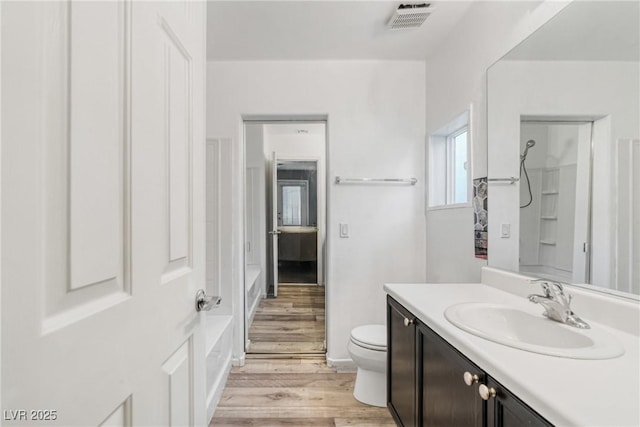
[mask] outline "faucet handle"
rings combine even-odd
[[[550,281],[551,286],[557,288],[562,294],[564,289],[563,284],[562,282],[554,281]]]
[[[550,297],[551,295],[551,290],[549,282],[551,282],[547,279],[540,278],[538,279],[531,279],[528,283],[535,284],[540,284],[544,292],[544,296],[546,297]]]
[[[545,296],[549,297],[553,294],[557,296],[565,296],[563,283],[558,281],[546,279],[534,279],[530,280],[530,283],[539,283],[543,289]]]

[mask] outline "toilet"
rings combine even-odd
[[[353,395],[358,401],[373,406],[386,407],[387,334],[385,325],[370,324],[356,327],[351,332],[350,340],[348,344],[348,351],[357,368],[357,373]]]

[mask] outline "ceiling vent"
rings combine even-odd
[[[406,29],[419,28],[433,11],[435,9],[428,3],[424,3],[420,4],[402,4],[397,8],[387,25],[390,29]]]

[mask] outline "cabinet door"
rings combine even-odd
[[[533,410],[498,383],[490,377],[487,377],[486,383],[489,388],[495,390],[496,396],[487,400],[487,427],[546,427],[553,426]]]
[[[387,317],[388,350],[387,365],[387,405],[397,424],[404,427],[412,427],[417,425],[416,396],[416,350],[415,321],[413,316],[398,303],[388,296]]]
[[[452,427],[482,427],[485,403],[480,397],[478,391],[478,382],[468,386],[464,380],[465,372],[476,375],[479,381],[483,381],[484,373],[443,339],[422,323],[418,323],[418,346],[419,376],[422,381],[422,386],[419,392],[419,398],[421,405],[419,424],[423,426]]]

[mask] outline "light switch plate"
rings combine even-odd
[[[340,223],[339,226],[339,232],[340,238],[349,238],[349,227],[347,223]]]
[[[500,233],[501,238],[510,238],[510,224],[508,223],[504,223],[506,224],[501,224]]]

